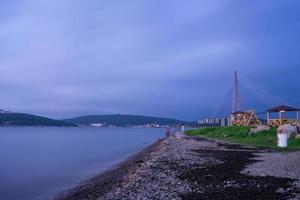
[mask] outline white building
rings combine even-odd
[[[0,114],[5,114],[12,113],[12,112],[1,109],[0,110]]]
[[[197,123],[200,126],[229,126],[230,124],[230,117],[213,117],[209,118],[206,118],[198,120]]]
[[[102,123],[93,123],[89,125],[92,127],[100,128],[105,126],[104,125],[103,123]]]

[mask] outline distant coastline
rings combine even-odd
[[[24,113],[18,113],[7,111],[2,110],[0,113],[0,127],[53,127],[87,127],[104,128],[123,127],[133,127],[154,128],[158,128],[177,127],[182,124],[184,124],[187,126],[194,126],[193,122],[188,122],[181,120],[167,118],[157,117],[153,117],[138,115],[122,115],[118,114],[106,115],[91,115],[83,116],[67,119],[53,119],[46,117]]]
[[[0,113],[0,127],[29,127],[27,126],[34,127],[48,127],[52,126],[61,127],[77,127],[77,125],[69,122],[62,121],[40,116],[29,114],[23,113],[19,113],[7,112],[5,113]]]
[[[167,118],[157,117],[138,115],[113,114],[112,114],[108,115],[91,115],[83,116],[67,119],[63,119],[63,122],[64,121],[82,126],[105,127],[139,127],[156,128],[175,127],[184,124],[188,126],[194,126],[193,122],[189,122],[182,120]]]

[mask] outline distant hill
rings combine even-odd
[[[68,122],[57,120],[52,119],[44,117],[29,114],[21,113],[0,113],[0,126],[55,126],[66,127],[75,126],[77,125]]]
[[[84,116],[68,119],[64,119],[64,121],[72,123],[79,125],[89,125],[93,123],[102,123],[107,125],[120,126],[128,126],[143,125],[156,123],[160,125],[178,125],[182,123],[183,123],[187,124],[188,123],[181,120],[179,120],[166,118],[154,117],[135,115],[126,115],[115,114],[111,115],[94,115]]]

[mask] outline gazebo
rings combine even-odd
[[[267,114],[267,125],[273,127],[277,127],[286,124],[296,125],[296,124],[299,120],[299,113],[300,109],[287,106],[283,105],[282,105],[266,110]],[[295,112],[296,114],[296,119],[289,119],[284,116],[284,114],[287,112]],[[279,118],[277,119],[271,119],[270,117],[270,113],[277,113],[279,114]]]
[[[248,110],[244,112],[243,111],[239,111],[232,113],[231,114],[231,125],[234,126],[255,126],[260,124],[260,121],[255,113],[255,110]]]

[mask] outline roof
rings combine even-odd
[[[245,112],[241,111],[237,111],[230,114],[232,114],[232,115],[245,114],[247,114]]]
[[[288,111],[299,111],[300,109],[287,106],[283,105],[279,105],[281,106],[277,106],[269,109],[265,111],[269,112],[273,112]]]

